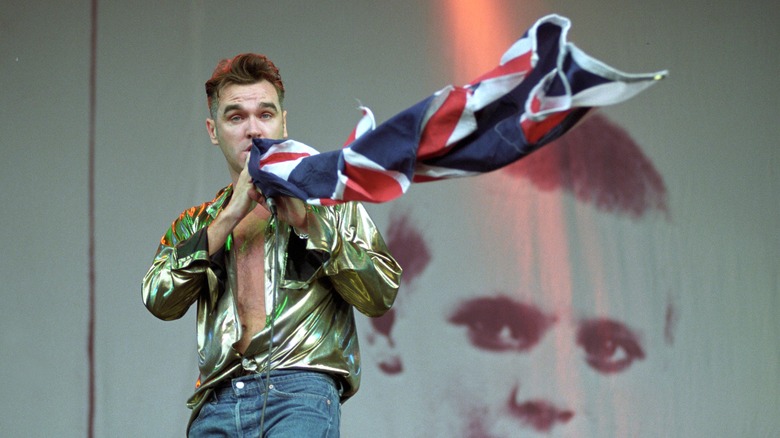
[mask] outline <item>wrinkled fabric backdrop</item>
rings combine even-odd
[[[462,83],[495,64],[502,52],[540,16],[558,12],[574,22],[569,39],[593,56],[629,73],[668,69],[671,77],[628,102],[596,112],[567,136],[508,168],[480,177],[416,185],[400,200],[368,207],[407,273],[395,309],[381,320],[359,317],[364,377],[361,392],[342,407],[344,437],[489,437],[522,436],[644,437],[777,436],[780,432],[780,318],[780,164],[778,116],[780,53],[779,9],[771,1],[699,3],[667,0],[645,3],[482,0],[478,1],[206,2],[9,1],[0,17],[0,69],[4,84],[0,114],[3,223],[0,274],[5,302],[0,308],[3,394],[0,436],[182,437],[189,412],[184,406],[196,379],[194,310],[177,322],[156,321],[141,304],[140,283],[164,230],[183,209],[208,199],[229,181],[220,151],[208,142],[203,84],[220,58],[248,51],[263,52],[276,62],[286,83],[289,134],[305,144],[339,148],[359,118],[358,104],[370,106],[379,123],[448,83]]]

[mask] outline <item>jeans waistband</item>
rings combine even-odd
[[[268,376],[267,371],[259,372],[252,372],[240,368],[237,372],[222,381],[214,390],[217,395],[226,391],[232,393],[234,385],[239,382],[249,383],[258,382],[264,386]],[[330,380],[334,385],[340,396],[343,390],[343,386],[340,379],[324,372],[306,369],[282,369],[280,370],[271,370],[270,375],[270,382],[292,378],[308,374],[324,377]]]

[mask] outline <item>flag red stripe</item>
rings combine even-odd
[[[467,98],[468,91],[463,88],[459,87],[452,90],[443,104],[434,114],[427,123],[422,132],[417,153],[418,160],[422,160],[442,155],[447,153],[446,144],[460,120],[464,110]]]
[[[526,73],[534,67],[531,65],[532,55],[530,51],[512,59],[506,63],[497,67],[491,71],[479,77],[471,82],[470,85],[475,85],[482,81],[502,76],[519,73]]]
[[[542,138],[558,125],[562,123],[572,110],[551,114],[541,121],[533,121],[528,119],[521,121],[521,126],[527,142],[530,144],[538,143]]]
[[[403,194],[403,189],[400,185],[397,180],[387,174],[386,172],[356,167],[346,163],[343,173],[348,177],[347,184],[344,191],[344,199],[368,201],[373,202],[385,202],[397,198]]]
[[[296,153],[292,152],[277,152],[279,153],[274,153],[259,162],[259,166],[262,167],[270,164],[274,164],[283,162],[292,161],[302,158],[310,156],[310,154],[305,152],[300,152]]]

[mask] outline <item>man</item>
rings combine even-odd
[[[206,123],[211,142],[221,148],[233,183],[219,192],[215,199],[181,213],[163,237],[153,263],[143,281],[144,305],[157,317],[166,320],[181,318],[192,304],[197,305],[197,335],[200,376],[196,391],[187,404],[193,411],[188,428],[189,436],[257,436],[278,437],[339,436],[340,404],[356,392],[360,382],[360,362],[353,307],[369,316],[381,316],[394,302],[402,270],[388,252],[380,234],[360,203],[350,203],[328,208],[307,206],[301,200],[288,198],[275,199],[277,215],[274,219],[263,195],[254,186],[246,168],[253,138],[281,139],[287,136],[283,83],[275,65],[263,55],[245,54],[221,62],[205,85],[210,113]]]
[[[595,115],[574,131],[561,143],[533,153],[516,166],[471,180],[451,190],[432,186],[436,197],[413,191],[408,196],[423,196],[425,208],[394,216],[385,235],[394,255],[405,265],[404,291],[385,318],[371,320],[363,357],[377,362],[378,373],[369,367],[365,376],[371,383],[350,415],[359,417],[388,405],[395,407],[393,414],[374,419],[365,430],[348,429],[351,434],[380,438],[441,436],[470,438],[545,437],[622,437],[675,435],[663,420],[674,416],[671,361],[679,347],[672,348],[676,317],[675,292],[666,280],[672,274],[674,253],[663,247],[657,231],[667,227],[663,185],[652,164],[619,128]],[[594,155],[612,158],[611,166],[603,165]]]

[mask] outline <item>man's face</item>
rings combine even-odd
[[[413,237],[397,246],[405,248],[423,243],[431,256],[422,273],[406,286],[395,310],[397,316],[389,337],[399,360],[389,375],[391,385],[402,389],[406,403],[398,415],[410,424],[424,424],[431,436],[487,438],[527,436],[652,436],[652,418],[665,418],[657,411],[667,409],[666,356],[669,342],[664,336],[669,317],[668,294],[658,276],[651,220],[639,221],[598,211],[591,206],[579,204],[562,192],[544,193],[498,172],[469,182],[457,197],[437,199],[422,212],[411,211],[405,223],[418,231],[397,234]],[[570,221],[574,209],[578,220]]]
[[[221,89],[215,119],[208,118],[206,122],[209,135],[213,144],[219,146],[226,159],[231,176],[235,181],[243,168],[252,146],[252,138],[278,139],[287,137],[286,122],[286,111],[282,110],[277,91],[269,81],[263,81],[248,85],[228,85]]]

